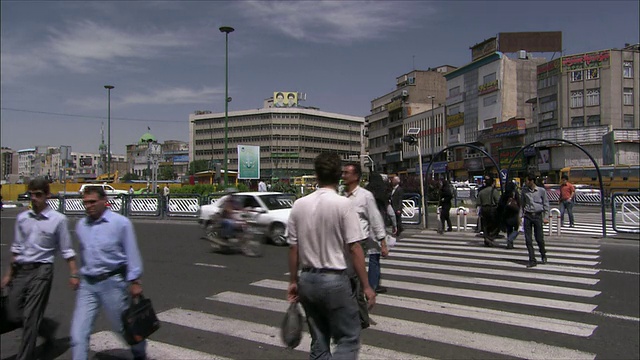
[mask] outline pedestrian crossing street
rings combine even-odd
[[[575,223],[575,227],[571,228],[567,225],[569,220],[565,219],[565,225],[561,229],[561,236],[573,236],[578,237],[582,236],[595,237],[602,237],[602,221],[600,217],[591,217],[588,219],[576,219]],[[613,228],[610,215],[606,219],[606,228],[607,236],[615,237],[618,233]],[[619,224],[618,229],[636,229],[639,227],[623,224]],[[543,224],[543,230],[546,236],[549,234],[549,224]],[[476,227],[475,223],[467,225],[467,231],[474,231]],[[554,218],[553,236],[557,236],[557,223]],[[452,228],[456,231],[458,227],[454,221]]]
[[[502,247],[482,247],[482,239],[470,234],[447,233],[443,235],[430,231],[402,239],[391,251],[391,255],[382,261],[382,284],[388,288],[388,294],[378,294],[371,316],[377,324],[363,331],[360,359],[522,358],[527,359],[596,359],[596,346],[589,341],[598,328],[598,295],[600,248],[598,244],[562,241],[551,238],[547,240],[548,264],[526,269],[528,257],[521,235],[516,241],[516,249],[508,250]],[[308,358],[310,335],[305,333],[301,344],[294,350],[286,350],[280,339],[280,322],[288,306],[286,295],[288,274],[262,279],[240,289],[208,295],[209,307],[191,309],[173,308],[158,314],[163,326],[157,334],[165,333],[161,340],[152,335],[148,350],[151,359],[279,359]],[[240,349],[236,354],[226,350],[215,351],[191,344],[187,339],[169,335],[186,331],[205,342],[221,338]],[[95,353],[127,348],[112,332],[99,332],[92,335],[91,348]]]

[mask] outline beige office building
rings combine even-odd
[[[270,97],[264,103],[264,108],[228,112],[227,136],[228,140],[228,170],[235,172],[238,168],[237,145],[249,145],[260,146],[260,178],[285,178],[313,173],[313,161],[318,154],[329,151],[337,152],[345,159],[353,158],[362,153],[362,133],[364,118],[360,117],[327,112],[314,108],[297,106],[285,107],[275,107]],[[225,114],[199,111],[190,115],[189,161],[204,160],[211,161],[223,169],[225,128]]]

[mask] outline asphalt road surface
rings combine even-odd
[[[527,257],[521,234],[516,241],[516,249],[507,251],[504,247],[486,248],[474,233],[453,232],[439,235],[433,230],[409,229],[387,259],[382,260],[382,283],[389,288],[388,293],[379,295],[372,317],[378,324],[363,331],[360,359],[512,359],[638,359],[640,331],[639,244],[638,240],[605,239],[565,236],[547,238],[549,264],[529,269],[525,267]],[[203,231],[192,220],[164,221],[136,219],[134,223],[144,261],[144,294],[152,300],[163,325],[150,339],[149,356],[153,359],[307,359],[310,337],[305,334],[301,345],[293,350],[286,350],[280,341],[279,326],[286,308],[287,249],[267,245],[262,259],[212,253],[208,243],[199,239]],[[68,336],[75,297],[67,286],[68,272],[63,261],[57,260],[54,285],[46,315],[59,321],[58,346],[49,358],[71,359]],[[91,344],[92,356],[98,359],[131,359],[123,344],[111,331],[106,320],[101,315],[94,328]],[[16,212],[3,211],[0,230],[3,273],[9,257]],[[19,330],[1,336],[0,359],[14,359],[21,335]]]

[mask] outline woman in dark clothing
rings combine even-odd
[[[513,249],[514,247],[513,243],[519,232],[520,218],[521,200],[517,190],[516,184],[513,181],[506,184],[504,192],[500,198],[497,211],[501,220],[501,227],[507,230],[507,249]]]
[[[450,218],[451,202],[453,198],[453,195],[450,184],[447,180],[443,180],[440,195],[439,206],[441,206],[440,220],[442,225],[441,229],[444,231],[446,222],[448,226],[446,231],[451,232],[452,230],[452,226]]]

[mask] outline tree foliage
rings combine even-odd
[[[209,170],[209,161],[205,160],[198,160],[191,162],[189,165],[189,169],[188,173],[189,175],[193,175],[198,172]]]
[[[163,165],[159,167],[158,175],[158,179],[161,180],[175,180],[176,176],[176,174],[174,171],[173,166],[169,165]]]
[[[122,178],[123,183],[124,182],[128,182],[134,180],[139,180],[140,178],[139,176],[134,173],[127,172]]]

